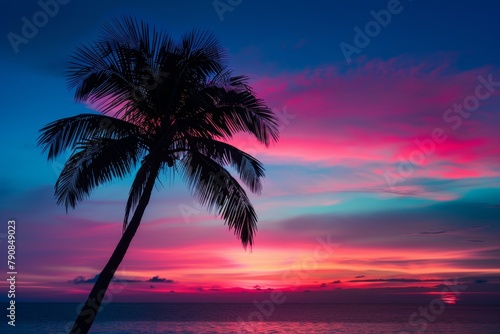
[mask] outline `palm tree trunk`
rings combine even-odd
[[[97,280],[90,293],[69,334],[87,334],[92,326],[106,292],[115,272],[118,268],[123,259],[132,240],[140,224],[142,217],[149,202],[150,198],[158,171],[158,167],[152,169],[142,195],[136,208],[134,214],[107,264],[99,275]]]

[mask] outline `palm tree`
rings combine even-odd
[[[175,42],[166,34],[130,17],[124,17],[104,24],[99,40],[77,48],[68,69],[68,83],[70,88],[76,88],[75,100],[92,106],[98,112],[77,115],[52,122],[41,129],[38,144],[51,160],[68,150],[72,152],[55,183],[55,195],[58,204],[64,204],[67,210],[73,208],[98,186],[113,180],[135,174],[125,208],[123,234],[111,257],[100,274],[72,328],[70,333],[88,333],[107,289],[139,226],[156,182],[165,170],[182,175],[194,197],[210,211],[217,213],[241,241],[245,249],[253,244],[257,220],[257,216],[244,189],[226,168],[232,166],[239,174],[240,179],[252,193],[261,193],[264,167],[258,160],[228,143],[234,134],[240,132],[249,133],[266,146],[278,140],[279,132],[275,115],[252,90],[245,76],[234,76],[225,64],[225,53],[217,40],[209,33],[194,31],[183,36],[180,42]]]

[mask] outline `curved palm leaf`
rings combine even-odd
[[[186,110],[193,110],[201,109],[199,115],[221,132],[226,139],[230,139],[234,133],[241,132],[246,132],[252,134],[261,142],[268,146],[271,141],[277,141],[279,137],[279,128],[277,122],[276,117],[271,109],[267,107],[263,100],[257,98],[254,93],[247,84],[247,78],[243,76],[228,77],[228,73],[226,72],[201,90],[193,93],[187,101]]]
[[[134,124],[115,118],[97,114],[82,114],[75,116],[61,119],[48,124],[40,130],[40,134],[37,145],[42,147],[42,152],[48,151],[48,159],[52,160],[68,149],[74,149],[79,142],[95,138],[121,138],[125,136],[135,135],[139,136],[141,133],[140,129]]]
[[[192,193],[201,204],[207,207],[209,211],[216,211],[223,218],[230,229],[234,229],[234,233],[240,238],[244,247],[253,246],[253,238],[257,228],[257,216],[251,203],[244,190],[228,171],[211,159],[197,152],[190,152],[183,157],[178,165],[181,173],[185,178]]]
[[[55,186],[55,192],[58,204],[63,203],[67,207],[75,208],[76,204],[88,196],[93,189],[100,185],[111,181],[115,178],[123,178],[131,173],[133,169],[143,152],[137,136],[128,136],[119,139],[105,138],[86,140],[77,145],[75,151],[70,157],[63,168]]]
[[[223,166],[233,166],[239,174],[240,179],[248,186],[253,193],[261,194],[262,189],[261,178],[265,176],[265,171],[261,162],[248,154],[229,144],[215,140],[210,140],[199,138],[192,144],[198,152],[212,159]]]

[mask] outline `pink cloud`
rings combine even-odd
[[[279,112],[293,115],[291,119],[281,118],[282,137],[279,143],[269,149],[247,143],[244,139],[236,142],[252,148],[263,160],[281,164],[291,163],[356,166],[371,163],[383,164],[398,163],[398,156],[407,156],[418,147],[414,141],[430,138],[434,128],[443,128],[448,137],[444,143],[439,143],[427,160],[427,168],[435,170],[439,164],[446,163],[460,166],[456,175],[470,176],[487,175],[500,175],[494,164],[498,162],[500,150],[496,133],[498,121],[493,110],[500,108],[496,91],[489,99],[482,101],[479,108],[455,130],[443,118],[444,112],[456,103],[463,103],[465,98],[475,94],[479,74],[486,78],[491,72],[494,81],[500,74],[487,67],[461,71],[448,64],[429,61],[418,63],[407,57],[398,57],[386,61],[376,60],[365,62],[359,67],[343,73],[336,66],[326,66],[294,73],[283,73],[277,76],[257,78],[253,84],[258,94]],[[473,170],[466,164],[475,163],[481,168]],[[373,167],[367,167],[367,172],[374,172]]]

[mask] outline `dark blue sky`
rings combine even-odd
[[[2,39],[1,58],[6,61],[20,63],[24,66],[30,64],[53,73],[58,72],[73,47],[94,37],[98,26],[109,18],[124,14],[132,14],[152,22],[157,22],[174,36],[192,28],[211,29],[232,52],[237,53],[246,48],[253,47],[266,51],[256,56],[280,69],[301,69],[305,66],[316,66],[320,64],[342,62],[343,56],[338,45],[343,41],[352,43],[355,26],[364,27],[372,18],[370,11],[379,11],[387,8],[388,1],[318,1],[310,3],[299,1],[243,1],[231,11],[225,11],[221,22],[212,1],[83,1],[73,0],[59,7],[59,13],[52,18],[27,45],[21,45],[19,54],[14,53],[7,38]],[[419,0],[403,0],[399,5],[402,9],[400,13],[392,16],[391,21],[363,52],[366,57],[388,59],[402,54],[425,55],[431,52],[461,53],[459,63],[462,68],[469,68],[485,63],[498,64],[497,51],[500,4],[494,1],[464,1],[442,2]],[[3,2],[4,16],[0,24],[1,31],[19,33],[22,25],[21,18],[25,16],[31,18],[40,8],[36,1]],[[298,45],[306,46],[297,49]]]

